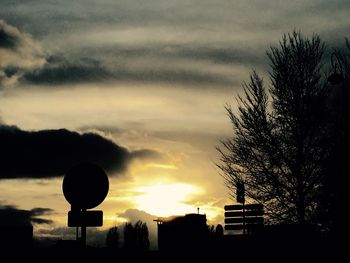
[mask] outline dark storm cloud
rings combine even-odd
[[[46,219],[41,217],[50,214],[54,211],[48,208],[34,208],[31,210],[27,210],[19,209],[14,206],[8,205],[0,205],[0,226],[27,226],[32,223],[37,224],[51,224],[53,220]]]
[[[60,176],[67,172],[69,168],[78,163],[87,161],[95,163],[99,165],[109,172],[122,172],[127,168],[130,161],[136,158],[153,158],[159,154],[149,150],[130,151],[97,134],[91,133],[84,133],[82,134],[64,129],[56,130],[28,131],[23,131],[16,127],[0,125],[0,179],[17,178],[47,178]],[[34,213],[40,213],[40,210],[35,210]]]

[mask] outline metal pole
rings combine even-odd
[[[75,206],[71,205],[71,211],[73,212],[80,211],[80,209],[79,209]],[[79,228],[77,225],[76,230],[76,240],[78,243],[79,237]]]
[[[87,226],[83,225],[81,227],[81,241],[82,247],[86,247],[86,227]],[[83,215],[86,211],[86,209],[82,209],[82,213]]]
[[[245,237],[246,233],[246,229],[245,214],[245,200],[243,200],[243,234]]]

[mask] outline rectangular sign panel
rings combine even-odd
[[[261,204],[247,204],[246,206],[245,204],[245,209],[248,210],[263,210],[263,205]]]
[[[241,210],[243,209],[243,205],[226,205],[225,207],[224,205],[224,210],[227,211],[237,210]]]
[[[239,217],[235,218],[225,218],[225,224],[229,224],[242,223],[244,222],[253,224],[263,224],[264,220],[264,218],[262,217],[246,217],[243,221],[243,217]]]
[[[264,212],[263,210],[248,210],[250,211],[245,211],[245,216],[261,216],[265,213]],[[243,217],[243,211],[238,211],[240,212],[225,212],[225,217]]]
[[[92,227],[102,226],[103,224],[103,212],[101,211],[95,210],[97,211],[69,211],[68,214],[68,227],[77,227],[81,226]]]
[[[225,230],[243,230],[243,225],[242,225],[236,224],[238,225],[225,225]]]
[[[224,206],[225,211],[230,211],[243,210],[243,206],[245,209],[246,210],[263,210],[263,205],[261,204],[245,204],[247,205],[242,206],[244,205],[228,205]]]

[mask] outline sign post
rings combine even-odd
[[[243,234],[246,235],[248,229],[248,234],[253,233],[251,232],[263,226],[264,222],[264,217],[263,219],[264,212],[262,204],[240,204],[238,205],[228,205],[224,207],[225,211],[225,230],[243,230]]]
[[[246,235],[245,218],[245,187],[243,182],[241,181],[240,181],[236,183],[236,201],[243,204],[243,234]]]
[[[95,226],[102,226],[103,222],[103,212],[95,210],[87,210],[95,207],[102,203],[108,193],[109,187],[109,182],[106,174],[103,169],[96,165],[91,163],[81,163],[71,168],[64,177],[62,187],[65,198],[71,205],[71,211],[68,212],[68,227],[77,227],[76,236],[77,240],[79,240],[84,248],[86,245],[86,227]],[[80,237],[79,236],[79,227],[81,228]]]

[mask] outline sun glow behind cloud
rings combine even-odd
[[[149,186],[144,186],[136,188],[136,189],[140,194],[134,198],[136,204],[138,209],[146,211],[151,214],[159,216],[167,216],[183,214],[188,213],[192,213],[196,211],[196,207],[188,204],[188,202],[191,198],[191,196],[197,195],[202,193],[204,191],[202,189],[196,186],[188,184],[175,183],[173,184],[160,184]]]

